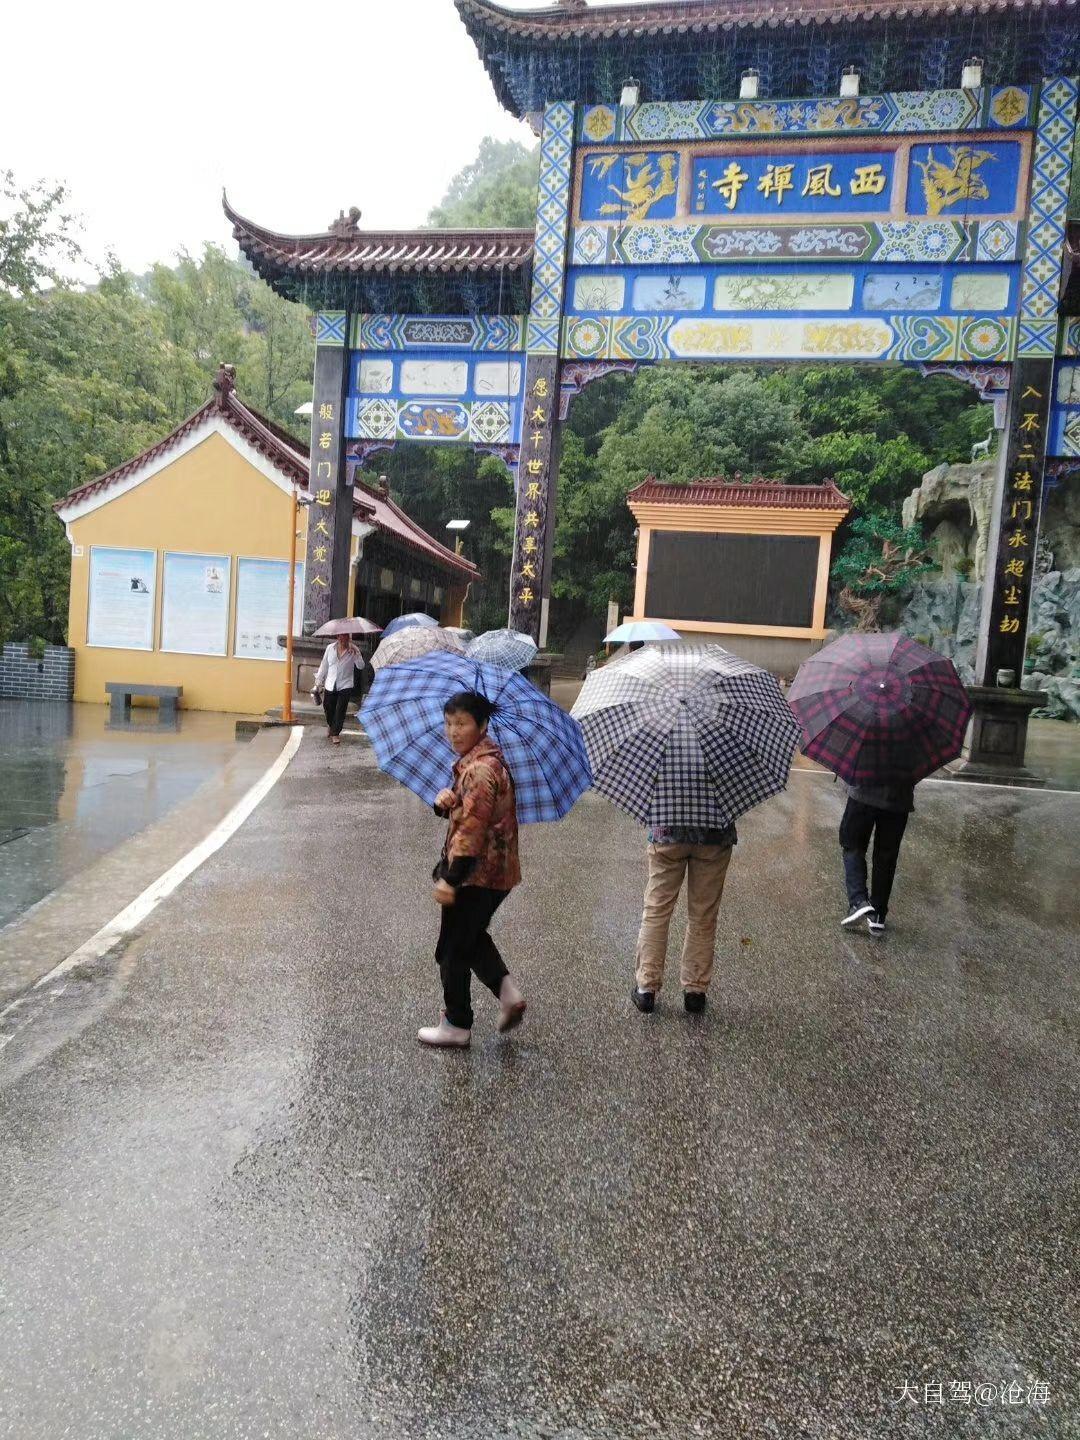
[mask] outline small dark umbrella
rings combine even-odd
[[[350,617],[330,620],[314,632],[314,638],[328,638],[346,634],[369,635],[381,633],[381,628],[363,617]]]
[[[952,661],[900,633],[849,633],[805,661],[788,693],[788,701],[804,732],[803,752],[852,785],[881,785],[914,782],[925,777],[959,755],[972,708]]]

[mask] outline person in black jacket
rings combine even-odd
[[[901,843],[909,816],[914,808],[914,782],[880,786],[849,787],[848,800],[840,825],[839,838],[842,849],[849,909],[841,924],[845,929],[855,926],[865,917],[870,934],[883,935]],[[868,886],[867,855],[872,837],[874,842],[872,883]]]

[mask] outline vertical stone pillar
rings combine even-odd
[[[1058,304],[1077,113],[1078,85],[1076,78],[1056,77],[1044,80],[1040,88],[1030,196],[1021,278],[1016,357],[1012,372],[1002,468],[992,516],[976,666],[977,685],[969,688],[975,711],[957,778],[978,780],[990,778],[1021,784],[1042,783],[1024,767],[1028,716],[1040,703],[1038,696],[1021,690],[1040,517],[1054,366],[1059,337]],[[1000,671],[1014,672],[1011,685],[997,685]]]
[[[545,106],[542,136],[531,300],[526,332],[526,366],[520,418],[520,449],[509,614],[509,625],[533,636],[541,644],[545,643],[550,592],[558,465],[559,341],[563,313],[572,186],[575,105],[562,101]]]
[[[984,686],[996,686],[998,671],[1012,670],[1015,688],[1021,685],[1025,657],[1029,603],[1035,570],[1035,554],[1040,521],[1053,367],[1052,358],[1024,358],[1014,364],[1003,454],[1003,471],[994,508],[983,599],[983,609],[976,679]]]
[[[552,355],[528,356],[525,369],[521,448],[518,475],[509,618],[510,628],[529,634],[542,643],[546,638],[546,601],[550,594],[551,553],[554,528],[557,474],[558,384],[558,358]]]
[[[347,311],[321,312],[316,318],[316,346],[309,477],[309,492],[313,501],[308,513],[303,614],[303,632],[308,635],[332,617],[347,615],[350,608],[349,586],[353,493],[346,471],[344,436],[345,403],[348,384]]]

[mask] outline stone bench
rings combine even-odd
[[[183,692],[184,687],[144,683],[107,682],[105,688],[110,698],[110,720],[123,721],[129,717],[133,696],[155,697],[158,701],[161,721],[172,721],[176,719],[177,703]]]

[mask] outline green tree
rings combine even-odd
[[[428,224],[445,228],[531,228],[535,222],[539,159],[539,148],[528,149],[517,141],[501,142],[486,136],[481,142],[477,158],[453,177],[441,203],[430,212]]]
[[[77,220],[68,207],[69,193],[66,185],[42,180],[20,189],[11,170],[0,170],[0,212],[0,247],[0,289],[23,297],[36,293],[46,284],[61,284],[61,268],[73,265],[81,259],[81,249],[76,238]]]
[[[794,405],[764,384],[755,372],[706,367],[659,367],[638,374],[614,423],[608,429],[598,452],[599,473],[623,478],[627,490],[651,474],[667,481],[685,482],[707,476],[743,474],[776,475],[787,446],[804,440],[805,433]]]
[[[56,288],[7,305],[0,348],[0,587],[4,613],[0,619],[5,635],[63,642],[66,619],[69,554],[65,535],[52,510],[52,503],[72,488],[108,471],[154,441],[170,427],[164,356],[159,338],[129,277],[114,269],[91,292]]]
[[[80,255],[63,187],[42,184],[19,192],[7,176],[2,184],[11,210],[0,231],[0,634],[9,637],[62,642],[66,623],[69,551],[51,506],[69,490],[104,473],[154,443],[206,400],[219,362],[236,362],[241,395],[304,438],[292,411],[310,393],[311,339],[306,310],[279,299],[246,268],[209,245],[198,259],[183,254],[174,267],[158,266],[138,280],[110,261],[94,286],[74,288],[60,277]]]
[[[182,252],[175,266],[155,265],[141,285],[166,345],[171,388],[170,409],[178,418],[201,406],[220,362],[236,364],[238,391],[245,400],[306,439],[296,425],[295,408],[310,396],[313,359],[308,310],[278,296],[245,265],[228,257],[220,248],[207,244],[198,259]]]
[[[855,618],[857,631],[872,631],[880,629],[886,601],[907,591],[914,580],[932,568],[920,525],[906,527],[884,511],[872,510],[856,517],[850,526],[848,537],[832,566],[831,579],[839,587],[838,604]]]

